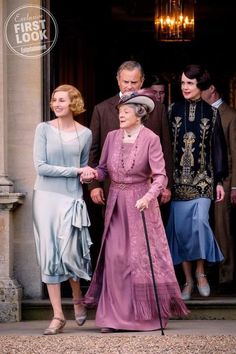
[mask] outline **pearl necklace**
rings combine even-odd
[[[137,130],[131,135],[130,133],[129,136],[125,130],[124,129],[124,134],[122,143],[121,148],[121,154],[120,158],[122,170],[123,168],[127,174],[129,174],[135,166],[136,158],[138,147],[139,134],[142,129],[144,126],[142,125],[140,126],[139,127],[137,132]],[[129,167],[127,169],[124,159],[124,143],[134,143],[135,145],[133,146],[129,155],[127,158]],[[124,135],[127,134],[127,137]],[[132,161],[128,160],[131,159],[132,159]]]

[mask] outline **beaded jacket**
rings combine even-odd
[[[201,99],[195,101],[185,100],[172,104],[169,110],[169,117],[173,150],[173,158],[174,166],[173,177],[174,181],[173,192],[173,200],[189,200],[201,197],[214,199],[214,186],[227,176],[227,153],[225,140],[218,110]]]

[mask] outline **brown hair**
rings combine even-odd
[[[187,65],[183,71],[183,72],[188,79],[196,79],[197,81],[197,86],[200,90],[204,90],[208,89],[211,84],[210,80],[210,76],[205,67],[197,64],[189,64],[191,65]]]
[[[85,110],[84,105],[84,101],[80,92],[77,88],[71,85],[67,84],[63,84],[54,89],[51,96],[50,104],[51,110],[52,108],[53,98],[55,93],[63,91],[64,92],[68,92],[69,97],[71,102],[69,106],[74,116],[76,116],[84,112]]]

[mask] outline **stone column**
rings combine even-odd
[[[23,203],[24,194],[20,193],[14,193],[14,186],[7,173],[8,158],[7,154],[8,148],[8,127],[7,123],[8,119],[7,112],[7,99],[6,95],[7,91],[7,69],[5,47],[4,41],[0,41],[0,246],[0,322],[20,321],[21,317],[21,304],[22,288],[14,278],[13,271],[13,233],[14,231],[12,219],[12,212],[18,205]],[[5,8],[5,0],[0,0],[0,32],[3,32]]]

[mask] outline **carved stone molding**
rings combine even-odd
[[[13,210],[19,205],[23,204],[24,198],[25,198],[25,194],[21,193],[10,193],[0,192],[0,210]]]

